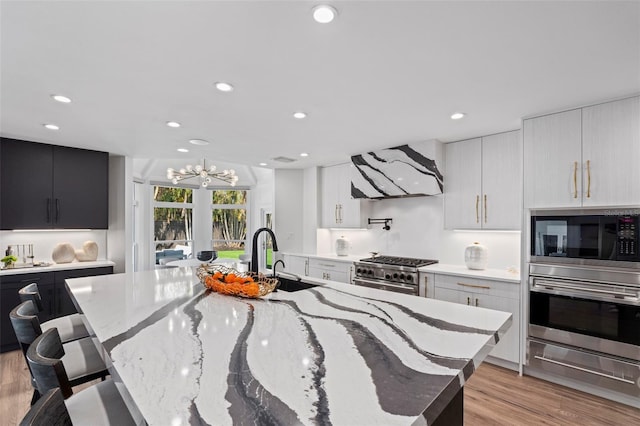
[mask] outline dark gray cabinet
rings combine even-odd
[[[19,348],[19,346],[9,318],[9,312],[21,302],[18,293],[19,289],[33,282],[37,283],[42,300],[43,310],[39,313],[38,318],[42,322],[65,315],[71,314],[77,311],[67,290],[65,280],[69,278],[74,278],[109,274],[113,273],[113,266],[104,267],[64,270],[49,272],[8,275],[0,276],[0,353]]]
[[[108,153],[2,138],[0,144],[0,229],[43,229],[50,228],[73,229],[85,228],[92,229],[108,229]]]
[[[43,300],[43,310],[39,315],[40,322],[52,318],[51,310],[53,307],[53,294],[54,278],[53,274],[41,273],[30,273],[28,274],[20,274],[0,277],[0,352],[3,352],[20,348],[9,318],[10,311],[20,304],[20,299],[18,293],[19,289],[33,282],[37,283]]]

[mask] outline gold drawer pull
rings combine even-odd
[[[470,284],[460,282],[456,283],[461,286],[466,287],[482,289],[491,289],[491,287],[489,286],[480,285]]]

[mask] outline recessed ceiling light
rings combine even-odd
[[[201,139],[190,139],[189,142],[190,143],[194,145],[203,146],[208,145],[209,143],[208,141]]]
[[[294,118],[299,119],[303,119],[307,117],[307,114],[305,112],[299,111],[300,112],[295,112],[293,115]]]
[[[321,23],[328,23],[332,22],[337,14],[337,10],[333,7],[329,5],[318,5],[313,8],[313,17],[316,22]]]
[[[230,92],[234,89],[232,85],[228,83],[222,82],[217,82],[216,81],[215,86],[219,91],[226,92]]]
[[[299,155],[302,157],[308,157],[309,155],[308,153],[304,152]]]
[[[54,124],[44,124],[43,126],[48,129],[51,130],[59,130],[59,126],[58,126]]]
[[[57,101],[63,103],[70,103],[71,101],[71,99],[65,96],[61,95],[51,95],[52,98]]]
[[[267,163],[262,162],[258,164],[261,166],[267,166]]]
[[[450,118],[454,120],[457,120],[462,118],[465,117],[466,114],[465,113],[457,112],[453,114],[452,114]]]
[[[173,121],[167,121],[166,124],[168,127],[177,128],[181,126],[181,124],[177,122]]]
[[[183,153],[188,153],[189,151],[188,149],[184,148],[178,148],[177,151]]]

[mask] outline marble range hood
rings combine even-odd
[[[351,168],[351,194],[354,199],[380,199],[401,197],[434,195],[443,193],[443,147],[441,142],[437,140],[430,140],[421,142],[394,147],[352,156],[351,159],[354,167]]]

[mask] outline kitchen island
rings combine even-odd
[[[200,284],[192,268],[173,268],[160,270],[67,280],[67,286],[98,340],[109,368],[132,412],[150,425],[225,424],[280,424],[389,425],[436,424],[444,418],[462,423],[462,389],[467,380],[511,324],[511,314],[340,283],[325,282],[320,286],[295,292],[278,291],[260,299],[244,299],[212,293]]]

